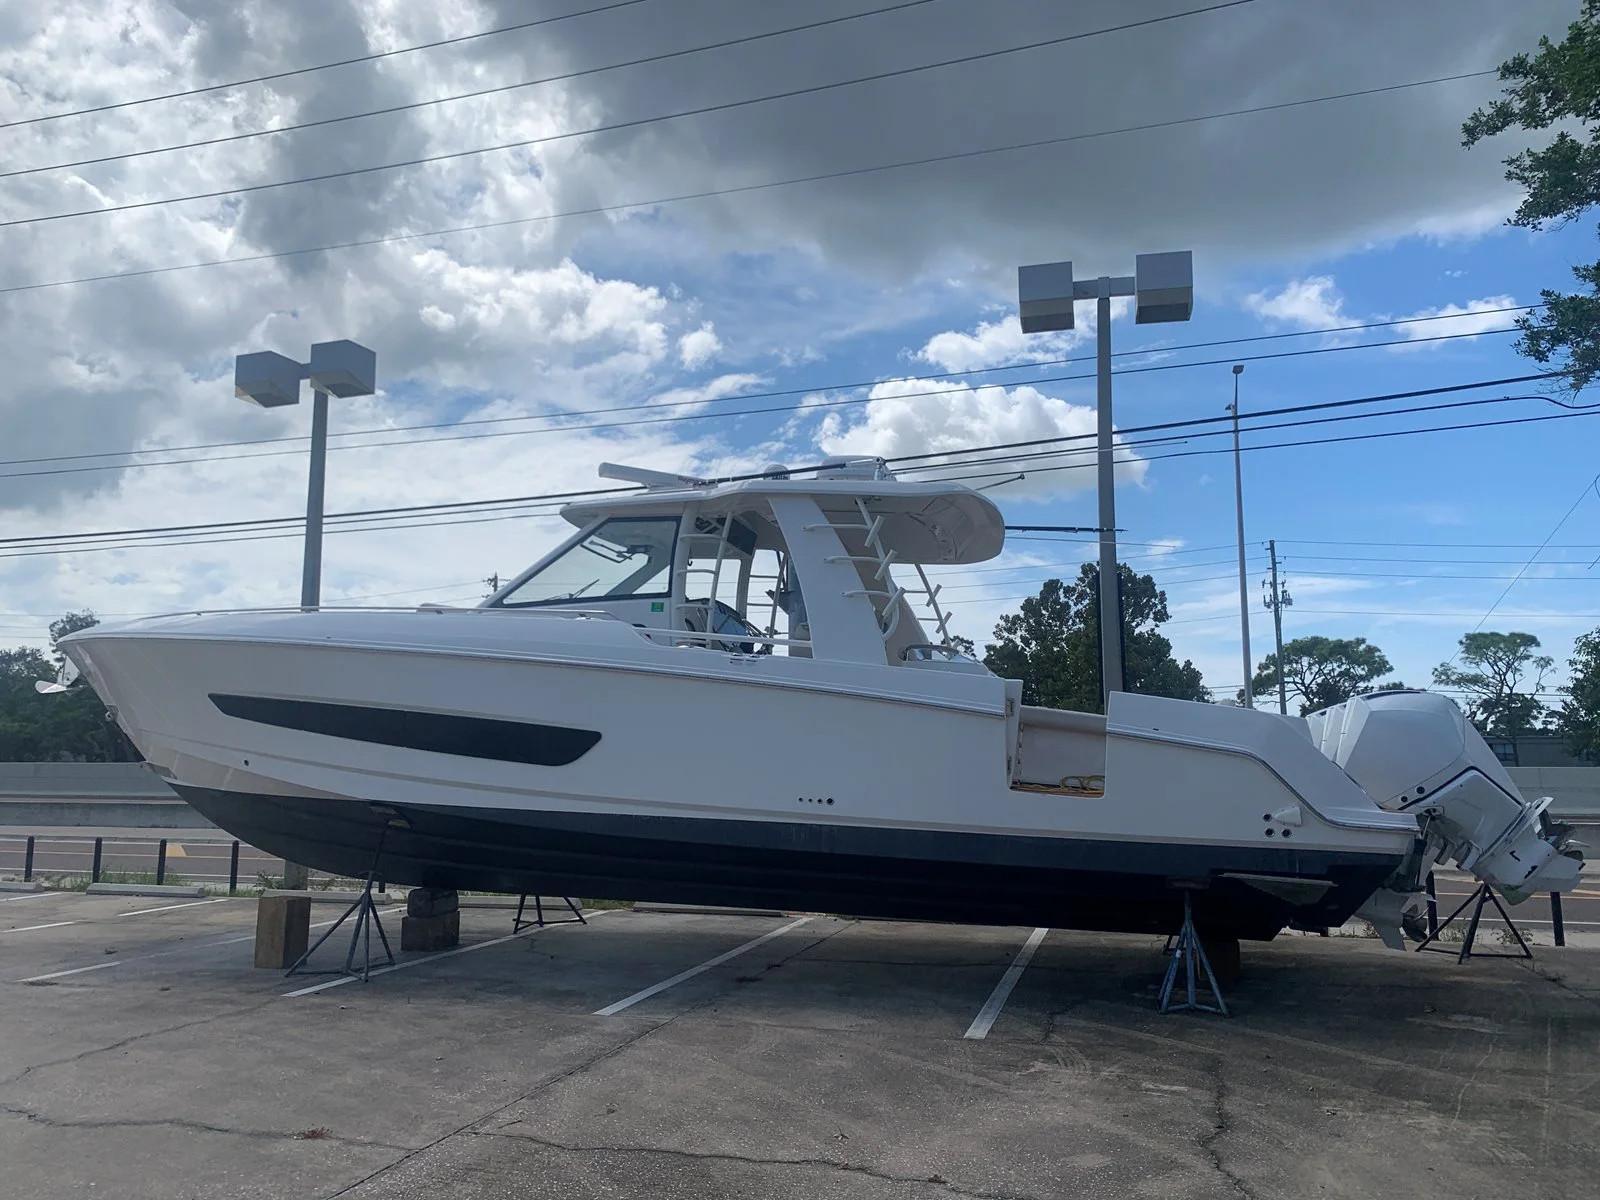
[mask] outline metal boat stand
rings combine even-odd
[[[1184,888],[1183,893],[1184,920],[1177,934],[1168,938],[1168,948],[1171,955],[1158,997],[1158,1011],[1163,1014],[1184,1011],[1212,1012],[1225,1016],[1229,1014],[1210,962],[1193,922],[1190,888]],[[1199,1000],[1197,993],[1197,965],[1204,973],[1214,1004]],[[1181,969],[1184,973],[1186,998],[1178,1003],[1172,1003],[1172,994]]]
[[[392,827],[409,828],[409,823],[397,816],[389,818],[380,832],[371,864],[358,897],[344,912],[285,973],[287,977],[303,971],[308,974],[338,974],[334,970],[314,971],[305,970],[305,965],[322,945],[353,915],[355,919],[342,974],[359,977],[363,983],[368,981],[373,967],[372,933],[375,928],[385,956],[379,967],[395,965],[395,956],[385,933],[373,895],[386,833]],[[361,969],[355,969],[358,945],[362,951]]]
[[[1458,962],[1463,963],[1473,957],[1495,957],[1532,959],[1534,955],[1493,888],[1485,881],[1470,895],[1416,947],[1417,952],[1457,953],[1448,947],[1437,944],[1445,929],[1470,907],[1472,911],[1458,956]],[[1475,941],[1485,906],[1491,902],[1514,937],[1521,953],[1475,951]]]
[[[513,933],[519,933],[525,928],[542,928],[548,925],[571,923],[588,924],[580,909],[571,897],[561,897],[572,916],[553,920],[546,920],[544,913],[541,896],[536,893],[532,896],[536,916],[532,919],[525,918],[524,914],[529,895],[525,893],[520,896],[513,923]]]

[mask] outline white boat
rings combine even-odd
[[[1214,936],[1270,938],[1282,929],[1335,927],[1360,909],[1392,926],[1434,859],[1455,860],[1514,899],[1576,881],[1581,853],[1517,788],[1449,699],[1418,693],[1373,694],[1304,720],[1245,709],[1116,692],[1105,716],[1024,706],[1021,688],[948,645],[944,607],[924,568],[992,559],[1004,545],[1003,518],[987,497],[957,484],[898,481],[876,460],[837,461],[802,478],[775,467],[761,478],[711,483],[608,465],[601,474],[644,485],[565,508],[574,536],[476,608],[257,610],[176,614],[84,630],[61,643],[149,762],[197,810],[250,844],[325,871],[364,874],[384,827],[383,877],[414,885],[838,911],[849,914],[1167,933],[1178,926],[1182,888],[1193,890],[1197,924]]]

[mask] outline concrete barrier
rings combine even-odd
[[[141,896],[158,897],[204,897],[205,889],[199,885],[176,885],[93,883],[86,889],[88,894],[99,895]]]
[[[213,825],[182,800],[166,783],[143,763],[40,763],[0,763],[0,827],[36,826],[41,827],[104,826],[159,829],[215,829]]]
[[[1550,810],[1552,815],[1563,820],[1584,823],[1600,822],[1600,767],[1578,766],[1542,766],[1538,767],[1508,767],[1508,773],[1527,799],[1551,796],[1554,802]]]

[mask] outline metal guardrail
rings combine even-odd
[[[0,857],[8,857],[20,847],[22,880],[27,883],[46,877],[102,882],[106,876],[128,874],[153,875],[157,886],[166,883],[173,867],[172,843],[182,844],[182,839],[165,837],[148,839],[99,836],[85,837],[27,835],[16,837],[0,836]],[[235,840],[228,842],[205,840],[188,845],[228,850],[226,871],[181,870],[186,882],[219,884],[225,880],[229,893],[238,892],[241,866],[274,865],[276,870],[257,869],[256,874],[282,877],[285,860],[264,854]],[[315,872],[311,878],[312,886],[347,881],[347,877]],[[220,860],[221,855],[196,854],[185,850],[184,859]]]

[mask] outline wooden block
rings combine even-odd
[[[441,916],[459,909],[459,892],[454,889],[415,887],[407,895],[407,914],[416,917],[430,917]]]
[[[456,947],[460,940],[460,914],[457,910],[433,916],[403,916],[401,923],[401,950],[406,951],[438,951]]]
[[[286,969],[294,964],[308,948],[311,904],[309,899],[295,897],[267,896],[258,900],[256,928],[254,946],[254,964],[257,968]]]

